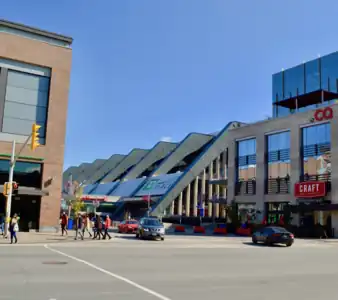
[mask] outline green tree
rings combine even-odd
[[[82,211],[85,205],[83,201],[82,202],[83,188],[76,182],[74,182],[73,185],[74,195],[67,199],[66,202],[69,208],[69,209],[68,213],[69,217],[72,211],[75,217],[76,217],[80,211]]]

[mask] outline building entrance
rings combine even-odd
[[[12,195],[12,200],[11,215],[17,213],[20,217],[19,225],[20,231],[29,231],[30,229],[37,230],[39,229],[40,210],[41,204],[41,196],[16,195]],[[6,199],[2,194],[0,197],[1,201],[0,210],[0,215],[4,216],[5,214]]]

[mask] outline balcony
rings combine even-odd
[[[269,194],[288,194],[290,191],[290,178],[288,177],[284,178],[270,178],[266,180],[266,193]]]
[[[236,182],[235,187],[235,194],[236,196],[241,195],[255,195],[256,193],[256,180],[250,180],[246,181],[240,181]]]
[[[300,182],[315,181],[321,181],[326,182],[326,188],[329,193],[331,190],[331,173],[327,173],[329,174],[321,174],[313,175],[305,174],[300,176]]]

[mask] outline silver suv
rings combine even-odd
[[[165,235],[165,230],[164,226],[158,219],[154,218],[142,218],[139,223],[139,226],[136,234],[136,238],[144,239],[145,238],[159,239],[160,238],[163,242]]]

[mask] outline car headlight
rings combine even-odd
[[[164,228],[160,228],[160,233],[164,233],[165,231],[165,229]]]
[[[149,231],[149,229],[147,228],[143,228],[144,231]]]

